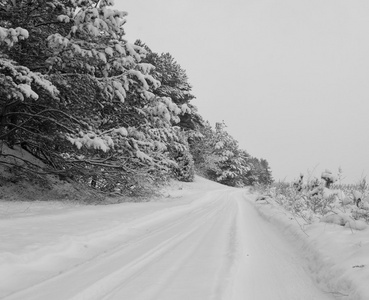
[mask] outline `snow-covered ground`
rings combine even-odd
[[[320,288],[332,294],[338,299],[363,300],[369,299],[369,231],[367,227],[363,230],[357,230],[353,228],[362,228],[362,226],[355,226],[356,221],[352,221],[354,226],[341,226],[333,223],[318,222],[308,225],[303,225],[303,220],[299,220],[272,201],[266,202],[262,201],[255,205],[261,217],[272,225],[286,237],[289,243],[294,244],[297,250],[307,263],[308,268],[315,282],[319,284]]]
[[[164,299],[223,299],[227,300],[250,299],[254,300],[277,299],[289,300],[304,299],[369,299],[368,279],[368,231],[357,232],[337,225],[322,223],[312,225],[303,232],[295,220],[279,208],[266,203],[255,203],[255,197],[246,190],[226,187],[197,177],[195,183],[175,183],[166,192],[166,197],[143,203],[125,203],[102,206],[86,206],[68,202],[0,202],[0,299],[90,299]]]

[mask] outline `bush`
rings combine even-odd
[[[369,223],[369,205],[368,188],[365,179],[360,181],[358,185],[339,185],[333,186],[332,174],[328,171],[324,171],[320,180],[315,178],[304,183],[304,177],[302,174],[296,182],[291,183],[281,182],[275,183],[270,187],[264,188],[263,194],[269,196],[265,199],[271,199],[296,216],[300,217],[308,223],[319,220],[323,222],[332,223],[350,227],[356,221],[365,222]],[[327,182],[329,186],[336,188],[334,189],[327,189]]]

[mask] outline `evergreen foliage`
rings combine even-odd
[[[200,135],[194,135],[189,139],[191,152],[194,158],[195,165],[198,173],[212,180],[231,186],[240,186],[260,184],[269,184],[273,181],[267,160],[254,158],[249,155],[246,150],[240,149],[238,143],[226,130],[226,125],[222,122],[217,123],[214,131],[208,122],[204,122],[202,127],[198,127]]]
[[[259,159],[254,157],[250,157],[249,160],[250,166],[251,166],[249,170],[246,174],[246,177],[244,183],[247,185],[256,185],[254,184],[270,185],[273,181],[273,180],[270,168],[268,163],[267,160],[263,159]]]
[[[59,174],[106,192],[126,193],[135,195],[150,192],[153,186],[171,176],[186,181],[193,181],[195,164],[198,172],[216,181],[233,186],[240,186],[261,181],[271,182],[270,170],[265,159],[255,163],[244,150],[239,150],[237,142],[226,132],[224,123],[218,123],[215,131],[205,122],[191,103],[194,97],[185,71],[169,53],[157,54],[139,40],[133,45],[124,39],[124,28],[126,13],[112,9],[112,0],[22,0],[18,1],[0,0],[0,140],[11,146],[18,145],[40,158],[48,167],[41,172]],[[248,181],[247,174],[254,179]]]
[[[146,45],[142,41],[138,40],[135,44],[143,47],[148,52],[144,60],[146,62],[155,66],[155,69],[153,73],[154,78],[160,81],[161,85],[155,90],[155,94],[160,97],[170,97],[174,103],[181,107],[183,112],[179,116],[179,121],[176,125],[186,130],[194,130],[196,126],[201,124],[201,118],[197,111],[196,107],[189,102],[196,97],[191,92],[192,88],[188,81],[188,78],[185,71],[174,59],[171,54],[167,53],[158,54],[154,52]]]

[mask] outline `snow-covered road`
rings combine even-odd
[[[56,299],[85,299],[174,300],[239,299],[262,300],[333,299],[330,294],[319,290],[306,271],[305,263],[291,244],[269,223],[260,217],[250,200],[246,190],[214,187],[210,190],[188,193],[171,202],[113,205],[97,210],[93,208],[78,208],[51,215],[41,213],[25,217],[19,216],[0,220],[1,237],[5,242],[0,247],[0,298],[9,299],[45,300]],[[17,230],[19,235],[9,236]],[[14,249],[20,244],[23,249]],[[10,226],[6,236],[6,226]]]

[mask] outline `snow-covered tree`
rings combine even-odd
[[[188,140],[190,146],[190,150],[193,157],[196,170],[197,173],[210,179],[215,181],[215,177],[211,175],[220,172],[220,168],[217,166],[221,158],[214,153],[215,132],[208,121],[202,121],[202,126],[198,126],[197,131],[190,132]]]
[[[248,169],[247,162],[239,149],[238,142],[225,130],[226,126],[224,122],[217,122],[216,125],[216,135],[215,133],[216,142],[214,146],[214,153],[220,157],[220,162],[219,160],[218,167],[220,168],[220,172],[218,171],[216,175],[217,177],[217,181],[228,185],[235,186],[242,185],[242,181],[241,179]]]
[[[199,134],[194,134],[190,139],[191,151],[193,155],[197,171],[212,180],[217,181],[232,186],[237,186],[242,185],[242,177],[248,169],[247,161],[245,155],[246,151],[239,149],[238,143],[225,129],[226,127],[224,122],[216,124],[216,128],[215,130],[210,126],[209,122],[204,122],[202,127],[199,127]]]
[[[147,51],[147,55],[143,58],[143,62],[156,66],[150,73],[153,77],[161,82],[161,86],[153,91],[154,95],[159,98],[170,99],[173,103],[169,107],[172,111],[175,106],[177,111],[176,117],[171,119],[171,123],[175,131],[182,143],[185,147],[173,147],[169,145],[168,149],[172,158],[178,163],[179,167],[175,168],[174,173],[178,179],[188,181],[193,179],[194,173],[194,167],[192,155],[189,151],[188,139],[189,135],[196,134],[196,126],[199,122],[200,117],[195,106],[191,105],[191,100],[195,98],[191,93],[192,88],[189,83],[185,70],[179,65],[169,53],[161,54],[154,53],[149,47],[138,40],[135,44],[142,47]]]
[[[114,9],[112,0],[0,0],[0,130],[0,140],[12,145],[18,144],[44,161],[49,167],[48,171],[68,176],[104,191],[119,191],[128,190],[132,193],[142,190],[147,182],[154,183],[174,174],[179,179],[189,181],[194,177],[194,164],[210,178],[231,185],[241,185],[243,176],[248,169],[247,154],[238,148],[238,143],[219,124],[215,131],[204,122],[191,101],[193,97],[186,73],[169,53],[158,55],[140,42],[131,45],[125,38],[124,26],[127,13]]]
[[[253,185],[258,183],[269,184],[272,182],[271,171],[267,161],[263,159],[259,160],[250,156],[246,150],[239,148],[238,142],[226,131],[226,125],[222,122],[217,122],[214,130],[209,123],[203,121],[203,126],[198,127],[198,131],[193,134],[189,139],[191,152],[193,156],[197,172],[212,180],[231,186],[236,186]]]
[[[192,86],[189,84],[186,72],[179,64],[170,53],[165,53],[159,54],[152,51],[149,47],[139,40],[134,44],[144,47],[148,53],[143,60],[155,66],[155,70],[151,73],[155,78],[161,82],[160,87],[155,90],[155,95],[162,97],[170,97],[174,103],[181,107],[182,112],[179,116],[179,123],[176,125],[186,130],[195,130],[195,127],[201,123],[200,116],[197,111],[197,108],[190,103],[195,97],[192,93]]]
[[[144,48],[130,43],[123,38],[126,13],[111,8],[113,1],[101,0],[66,0],[10,1],[0,0],[1,19],[0,24],[0,80],[3,85],[1,103],[2,107],[0,129],[2,141],[20,144],[33,153],[43,150],[43,158],[59,172],[67,172],[74,177],[106,190],[113,190],[119,181],[126,181],[125,185],[137,186],[133,179],[141,174],[144,180],[159,178],[177,168],[178,164],[171,158],[168,148],[179,149],[185,148],[185,142],[179,136],[179,131],[173,127],[186,107],[177,106],[169,97],[162,97],[152,92],[160,86],[160,81],[151,76],[154,66],[142,60],[148,52]]]
[[[272,183],[273,181],[271,170],[268,161],[264,159],[260,159],[253,157],[249,157],[248,160],[249,165],[249,169],[246,174],[245,179],[244,181],[246,185],[252,185],[259,184],[268,185]]]

